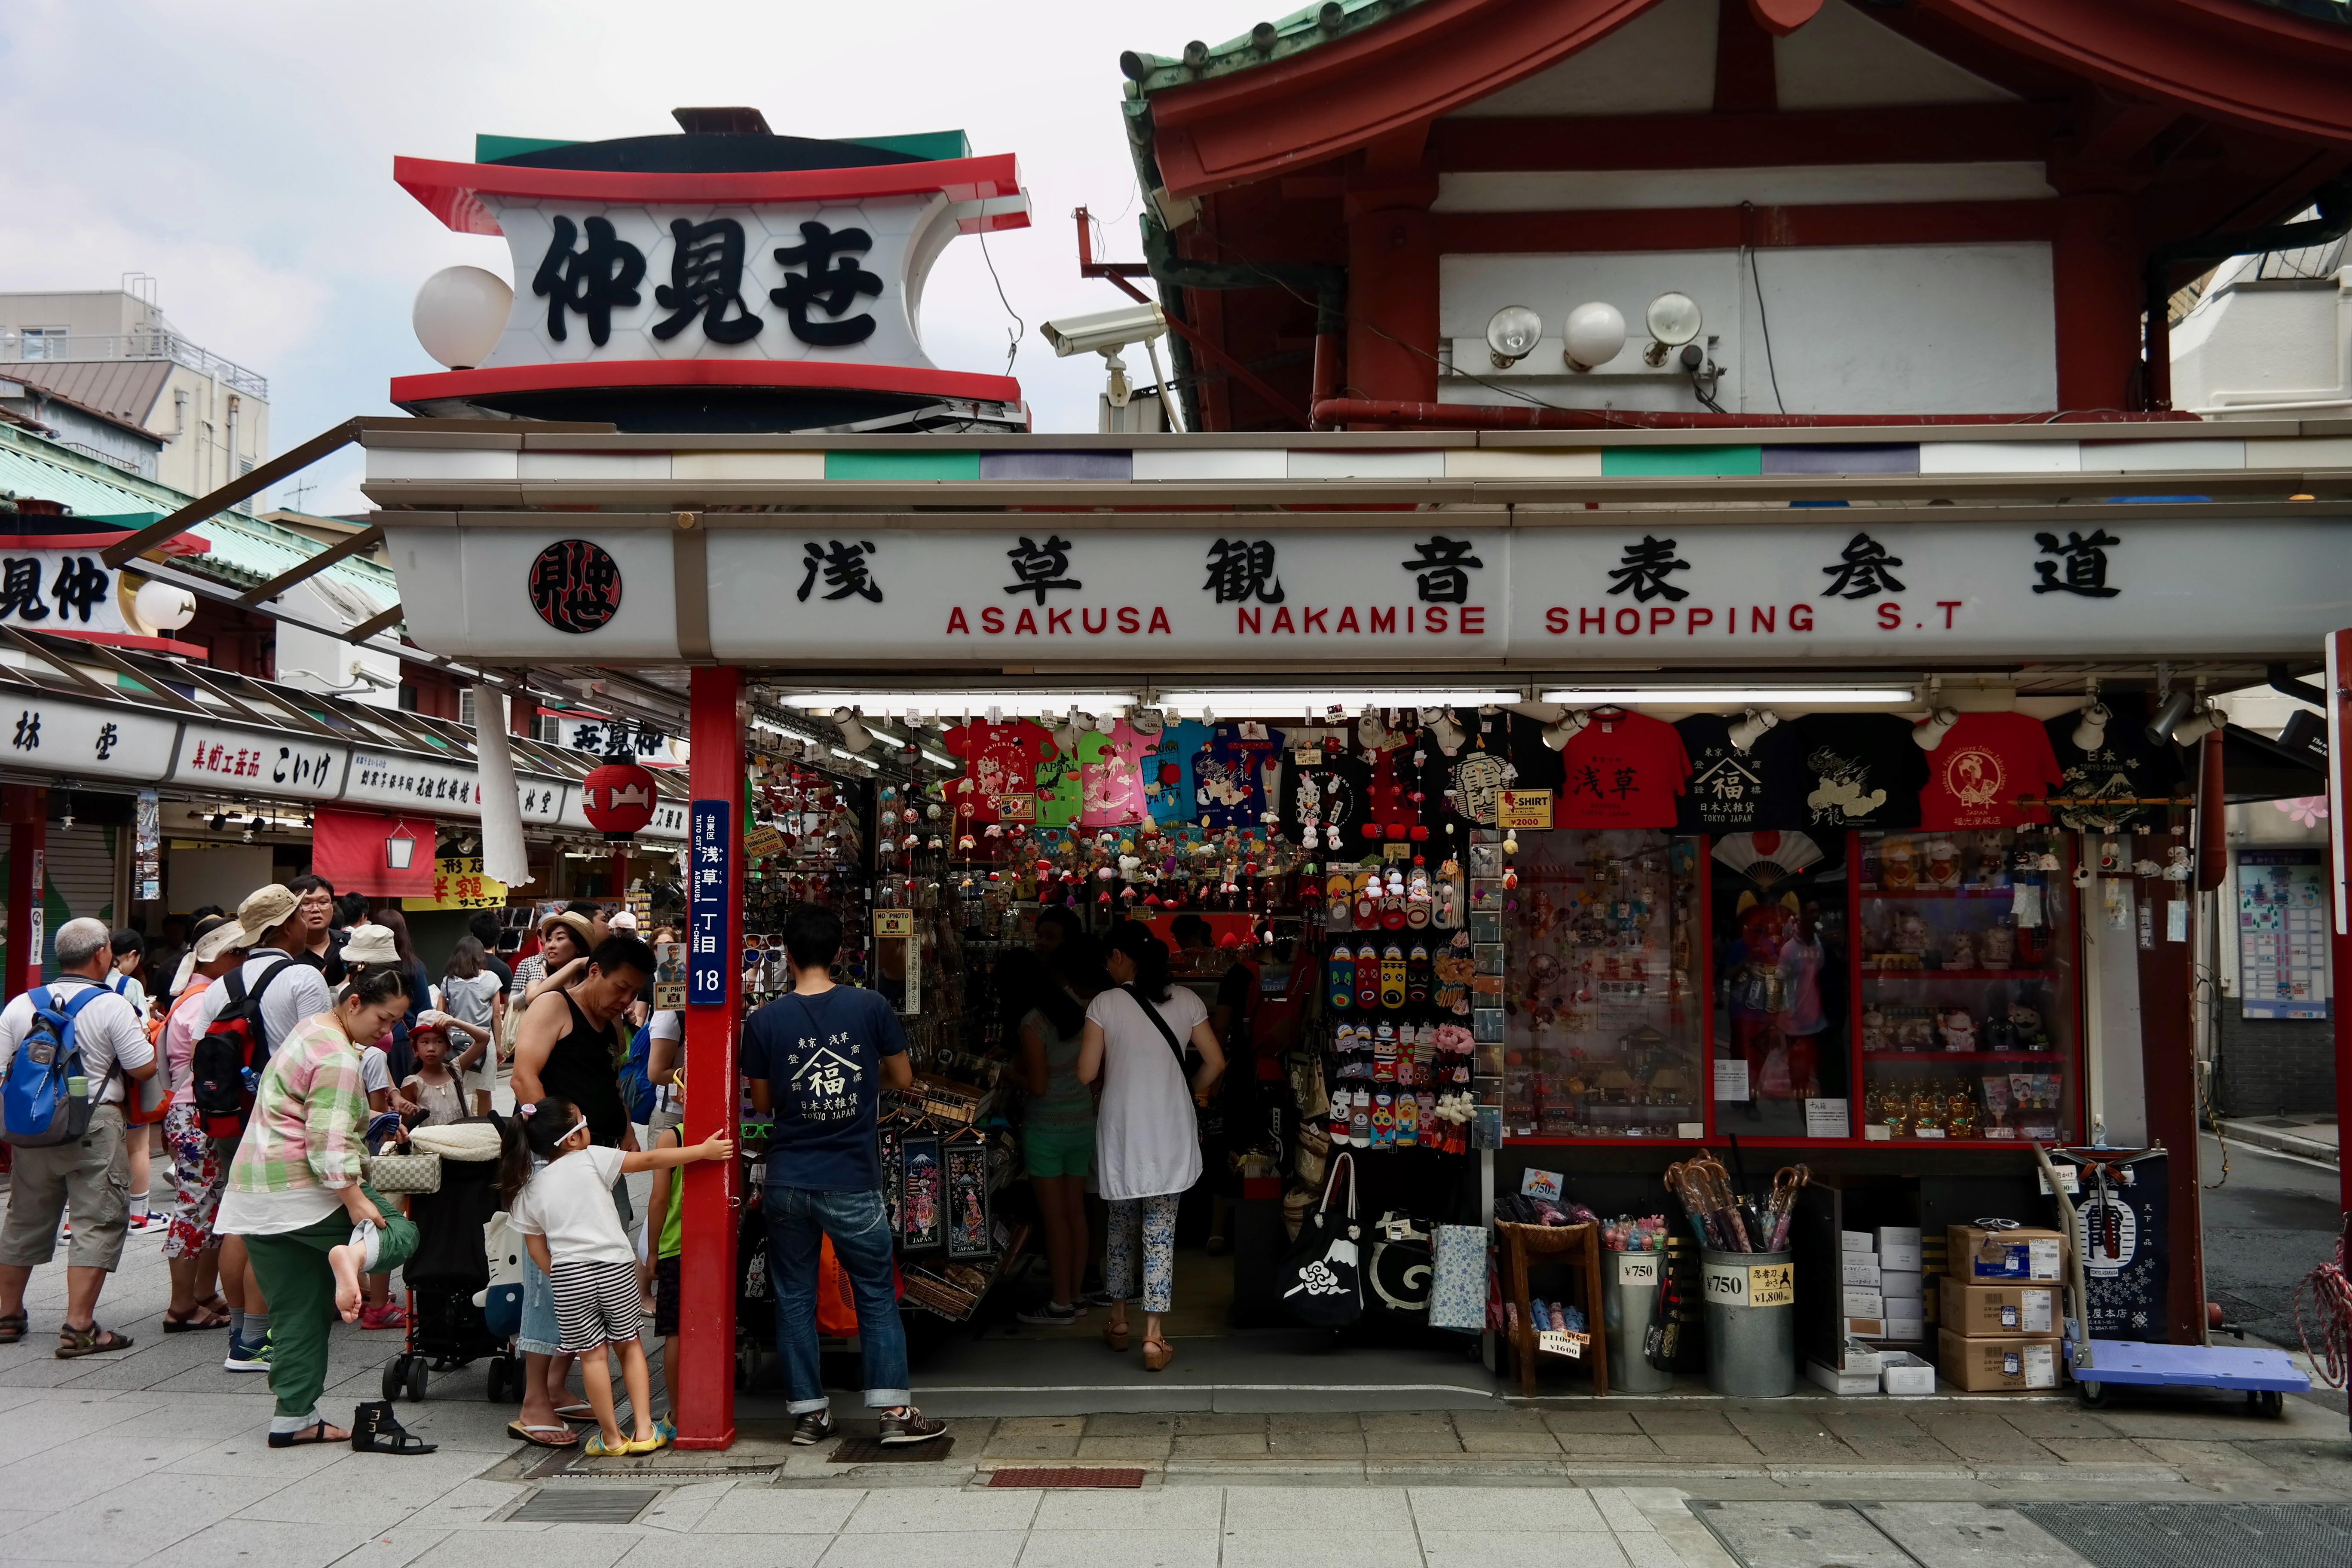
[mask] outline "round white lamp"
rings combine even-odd
[[[186,589],[159,581],[150,580],[142,584],[133,595],[132,613],[141,623],[159,632],[175,631],[187,626],[194,616],[196,607],[195,597]]]
[[[450,369],[468,369],[481,364],[493,352],[507,322],[514,296],[508,283],[483,268],[468,266],[448,267],[428,278],[417,292],[412,312],[413,326],[419,342],[435,360]]]
[[[1568,315],[1563,332],[1563,354],[1569,369],[1587,373],[1613,360],[1625,345],[1627,329],[1622,314],[1615,306],[1596,300],[1578,306]]]

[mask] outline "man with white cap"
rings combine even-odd
[[[250,892],[239,905],[236,920],[247,939],[244,963],[205,990],[191,1006],[190,1027],[197,1039],[231,1006],[250,1005],[255,1011],[264,1045],[272,1054],[305,1019],[332,1010],[334,1000],[322,973],[296,958],[309,930],[297,892],[275,882]],[[244,1270],[247,1302],[242,1336],[234,1333],[223,1367],[233,1372],[268,1373],[268,1318],[257,1279],[251,1275],[248,1263]]]
[[[24,1300],[32,1268],[53,1258],[59,1222],[70,1204],[74,1223],[68,1260],[67,1303],[56,1354],[61,1360],[130,1348],[131,1339],[99,1326],[93,1313],[106,1277],[118,1267],[128,1226],[129,1162],[123,1115],[123,1079],[152,1078],[156,1058],[135,1007],[104,984],[113,963],[107,924],[85,918],[67,921],[56,935],[57,981],[19,994],[0,1011],[0,1072],[27,1037],[36,1020],[36,991],[46,1006],[68,1017],[92,1106],[85,1136],[53,1145],[16,1147],[5,1229],[0,1229],[0,1343],[20,1341],[29,1330]]]

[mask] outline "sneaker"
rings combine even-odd
[[[903,1446],[931,1440],[945,1433],[944,1422],[923,1416],[918,1408],[908,1405],[895,1414],[887,1413],[881,1417],[879,1442],[884,1446]]]
[[[388,1302],[378,1306],[363,1306],[357,1326],[362,1331],[402,1330],[407,1327],[405,1312],[402,1307]]]
[[[1062,1326],[1074,1323],[1085,1316],[1086,1307],[1074,1305],[1062,1305],[1047,1302],[1018,1312],[1015,1319],[1022,1323],[1046,1326]]]
[[[271,1369],[271,1349],[266,1337],[260,1343],[249,1345],[233,1341],[227,1356],[222,1364],[225,1370],[234,1373],[267,1373]]]
[[[791,1439],[793,1446],[812,1446],[824,1441],[835,1433],[835,1422],[829,1408],[802,1415],[796,1419]]]

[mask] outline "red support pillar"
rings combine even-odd
[[[745,709],[740,671],[733,667],[695,668],[690,675],[690,780],[694,802],[724,803],[731,842],[721,928],[717,937],[726,997],[719,1005],[688,1005],[685,1019],[685,1142],[691,1146],[716,1132],[740,1136],[740,931],[744,877],[740,851]],[[681,1266],[681,1368],[677,1447],[695,1449],[725,1448],[734,1442],[736,1225],[743,1193],[740,1162],[685,1166]],[[689,920],[688,942],[698,935]]]
[[[1434,401],[1436,395],[1440,329],[1438,254],[1431,210],[1438,191],[1435,160],[1423,153],[1426,122],[1372,144],[1347,175],[1343,211],[1348,229],[1349,279],[1346,395],[1360,398]]]
[[[9,860],[5,984],[0,984],[0,995],[10,997],[40,983],[45,943],[43,898],[45,880],[47,788],[37,786],[0,786],[0,816],[8,825]]]
[[[2142,294],[2136,218],[2129,200],[2122,195],[2094,192],[2063,195],[2057,203],[2059,229],[2052,249],[2057,405],[2060,410],[2126,409],[2144,405],[2135,395],[2134,378],[2142,359]]]

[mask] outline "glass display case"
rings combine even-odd
[[[1704,1117],[1700,1012],[1694,989],[1700,839],[1641,829],[1520,832],[1502,913],[1506,948],[1503,1122],[1509,1139],[1696,1137]]]
[[[1712,990],[1712,1087],[1717,1131],[1769,1138],[1854,1138],[1849,1038],[1852,1031],[1848,835],[1758,831],[1712,837],[1707,860]]]
[[[1864,1103],[1856,1112],[1863,1137],[1874,1140],[2059,1141],[2077,1127],[2077,900],[2073,879],[2075,847],[2063,833],[2030,827],[1953,832],[1891,831],[1859,835],[1859,950],[1855,959]]]

